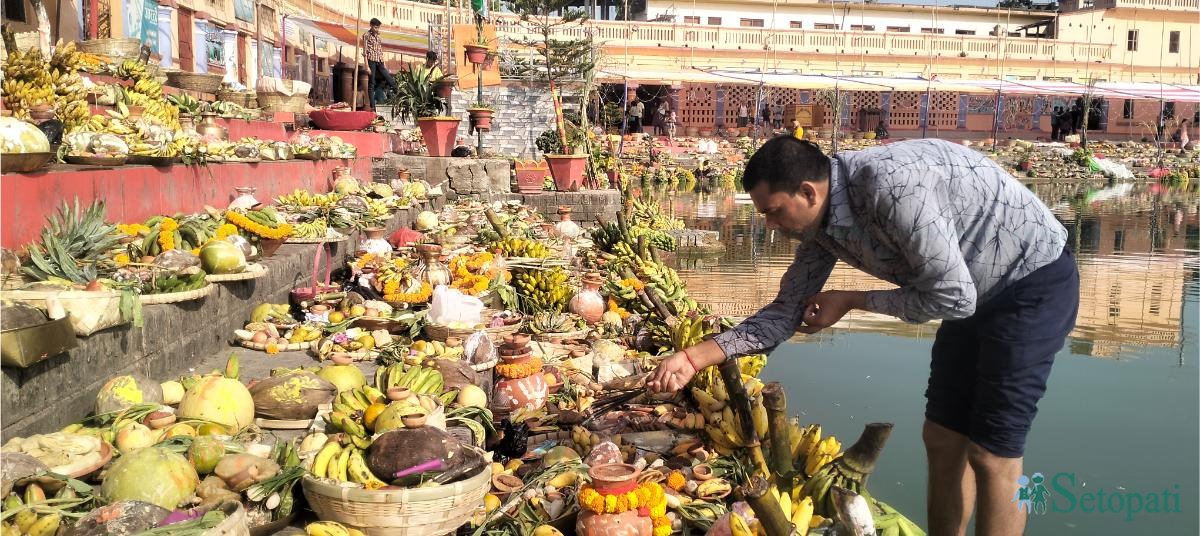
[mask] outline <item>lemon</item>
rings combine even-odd
[[[365,315],[366,310],[365,306],[361,305],[355,305],[350,308],[349,315],[352,317],[357,317]]]
[[[492,512],[501,506],[501,502],[499,498],[493,494],[489,493],[485,495],[485,507],[487,512],[490,513]]]
[[[368,351],[373,349],[375,345],[374,339],[371,335],[367,334],[360,337],[355,341],[361,344],[364,351]]]
[[[336,311],[330,313],[328,318],[329,322],[334,324],[339,323],[345,320],[345,316],[343,313]]]

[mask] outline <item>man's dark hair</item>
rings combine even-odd
[[[767,141],[750,159],[745,168],[742,180],[743,188],[748,192],[755,188],[759,183],[765,181],[771,193],[780,192],[793,194],[799,191],[802,182],[825,182],[830,178],[831,161],[816,144],[805,140],[800,140],[790,135],[782,135]]]
[[[427,62],[436,62],[439,56],[437,52],[433,50],[428,50],[426,53],[426,58]]]
[[[381,21],[377,18],[372,18],[369,22],[370,26],[381,26]]]

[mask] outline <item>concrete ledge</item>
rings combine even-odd
[[[318,246],[310,244],[286,244],[264,263],[271,269],[268,275],[256,280],[218,284],[214,292],[203,299],[185,303],[145,306],[144,312],[145,327],[120,326],[80,339],[78,348],[25,369],[3,368],[0,382],[2,431],[0,442],[13,437],[53,431],[82,418],[93,410],[97,391],[110,376],[137,373],[160,382],[182,375],[214,354],[234,350],[230,343],[233,330],[240,328],[256,305],[264,302],[285,303],[295,281],[311,281],[312,262]],[[337,268],[345,255],[353,251],[358,238],[356,233],[348,241],[327,245]],[[389,231],[409,225],[412,211],[400,211],[389,224]],[[269,359],[266,354],[254,353],[255,358]]]

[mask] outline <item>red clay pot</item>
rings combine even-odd
[[[584,171],[589,159],[588,155],[545,155],[546,159],[557,190],[562,192],[577,191],[582,187]]]
[[[431,117],[427,118],[419,118],[417,121],[422,133],[422,137],[431,157],[449,157],[454,148],[456,135],[460,118]]]

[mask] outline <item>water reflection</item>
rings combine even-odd
[[[1200,278],[1200,198],[1194,193],[1165,189],[1156,184],[1089,185],[1073,183],[1041,182],[1028,185],[1054,212],[1069,231],[1069,242],[1078,259],[1081,278],[1081,306],[1076,328],[1069,342],[1071,353],[1117,359],[1135,356],[1140,347],[1181,348],[1183,315],[1195,306],[1198,285],[1187,284]],[[682,252],[673,260],[697,301],[710,304],[719,315],[746,316],[774,298],[780,278],[791,261],[792,243],[767,229],[751,204],[728,193],[667,195],[661,192],[652,195],[693,228],[718,232],[723,247],[706,253]],[[824,335],[795,339],[799,342],[819,344],[843,331],[863,331],[919,338],[933,338],[937,323],[911,325],[890,317],[855,311]],[[839,263],[825,288],[861,290],[885,289],[893,286]]]

